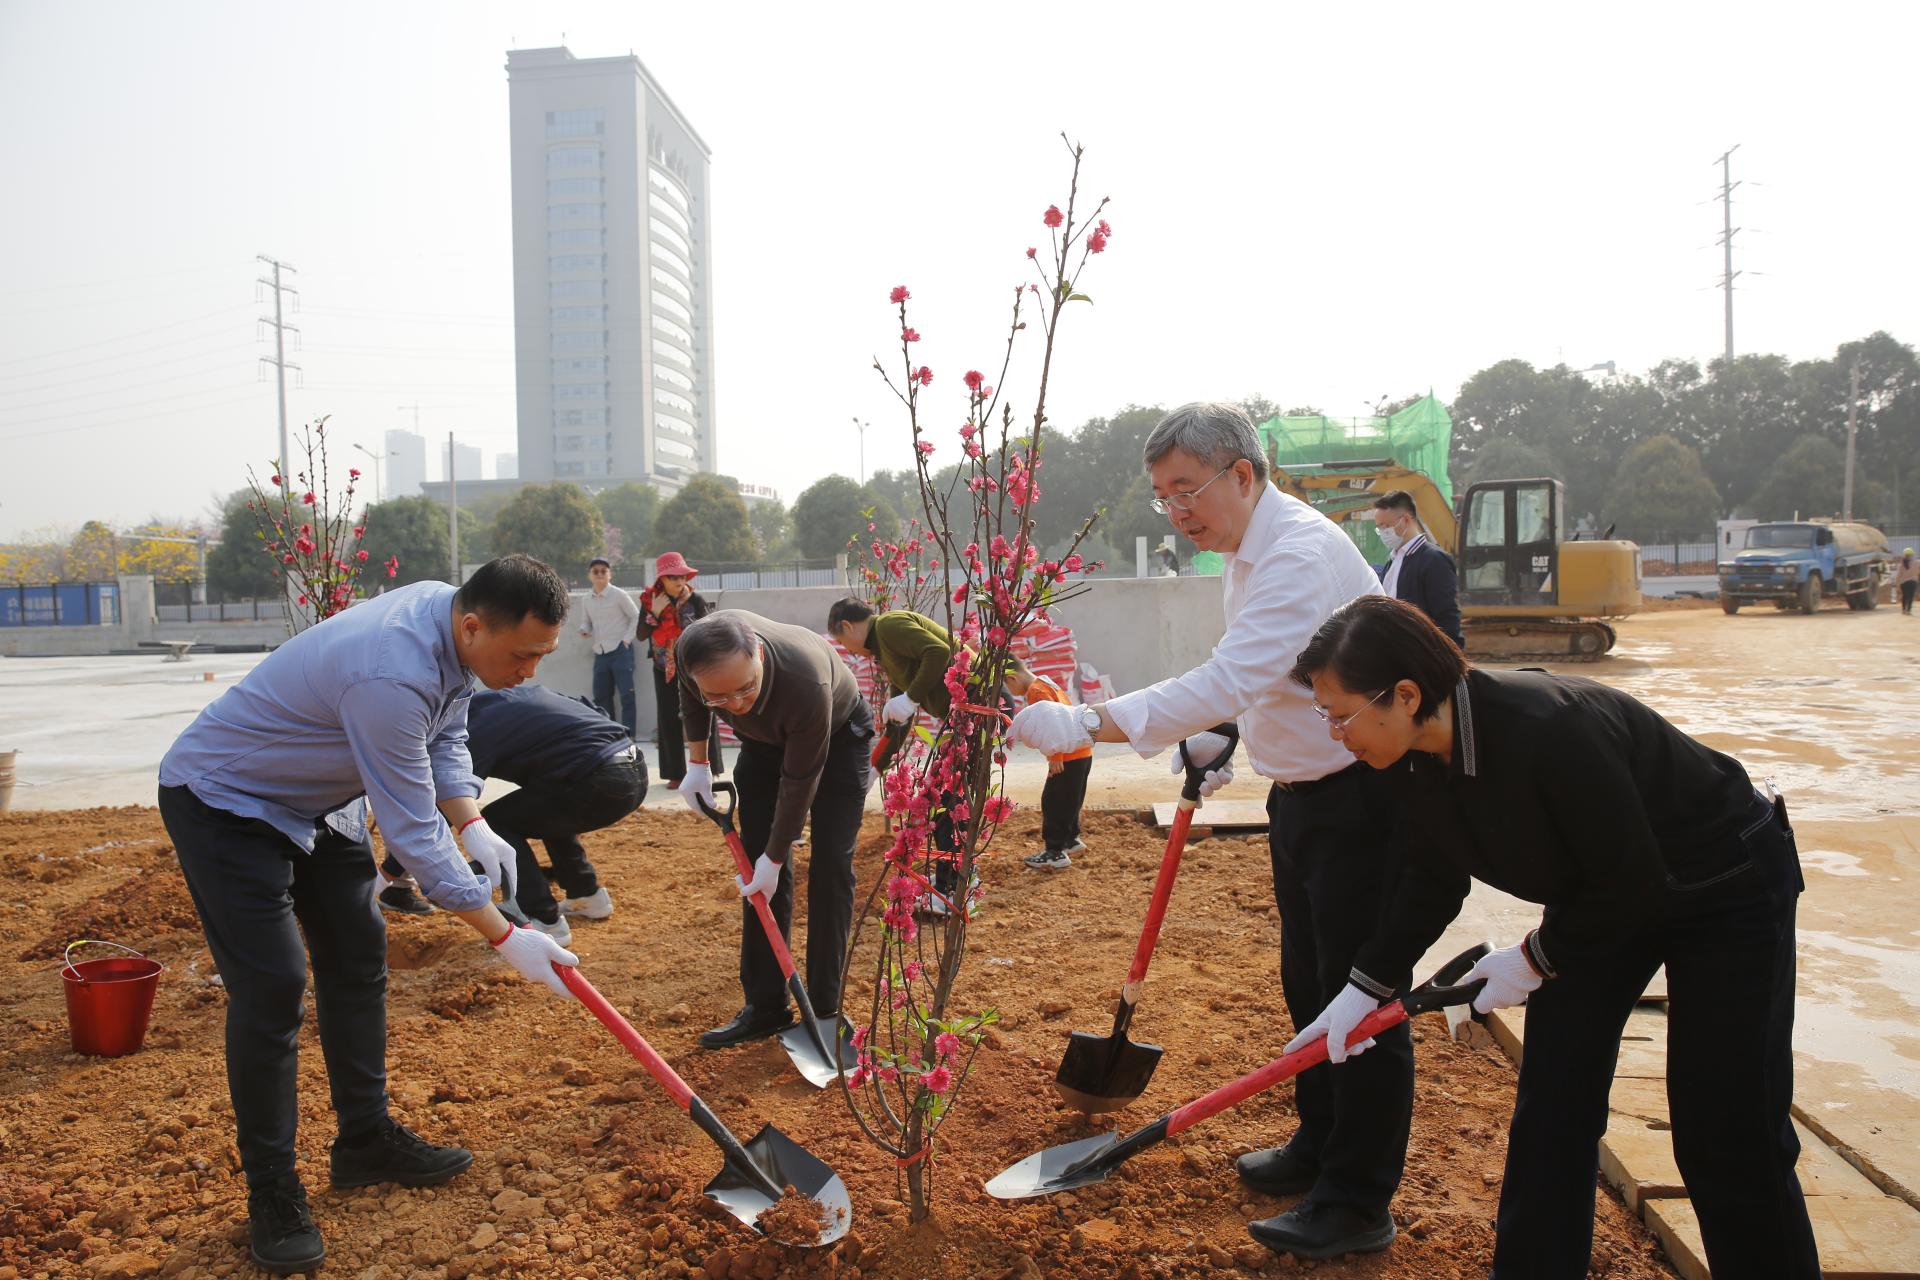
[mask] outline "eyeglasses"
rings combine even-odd
[[[1154,498],[1148,504],[1156,514],[1166,515],[1172,510],[1191,511],[1194,500],[1218,479],[1233,469],[1230,464],[1195,490]]]
[[[1325,708],[1314,702],[1310,704],[1317,715],[1328,727],[1331,734],[1335,737],[1344,739],[1349,725],[1358,715],[1376,702],[1390,690],[1384,689],[1377,693],[1353,713],[1336,718]]]
[[[701,703],[711,709],[721,709],[744,700],[750,704],[757,699],[764,674],[764,642],[756,647],[756,672],[751,681],[733,692],[709,698],[702,690]]]

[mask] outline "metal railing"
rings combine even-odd
[[[285,616],[279,597],[262,598],[227,596],[210,583],[192,580],[155,581],[155,619],[163,623],[279,621]]]
[[[765,563],[753,562],[696,562],[698,588],[706,593],[722,590],[816,586],[847,586],[846,576],[834,558]],[[651,580],[642,581],[646,560],[626,562],[617,567],[613,576],[613,584],[635,591],[651,585]]]
[[[0,627],[117,625],[120,619],[118,583],[76,582],[36,584],[20,583],[0,585]]]

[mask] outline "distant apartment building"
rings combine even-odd
[[[406,497],[420,494],[427,478],[426,439],[417,433],[403,430],[388,430],[385,434],[386,451],[384,483],[386,497]]]
[[[455,442],[452,446],[453,479],[461,482],[478,481],[483,478],[483,453],[478,446],[466,445]],[[447,478],[445,472],[448,462],[444,446],[439,461],[443,479]]]
[[[518,479],[518,454],[513,452],[506,452],[495,455],[495,478],[501,480],[513,480]]]
[[[563,47],[508,52],[519,476],[529,482],[573,480],[593,488],[628,480],[651,482],[670,494],[695,472],[717,470],[711,315],[708,148],[639,59],[634,56],[580,59]]]

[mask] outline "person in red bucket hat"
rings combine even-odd
[[[640,594],[642,625],[650,629],[649,647],[657,709],[659,769],[668,787],[676,790],[686,774],[686,755],[673,655],[673,645],[685,628],[712,611],[713,605],[691,585],[698,572],[678,551],[666,551],[656,558],[656,580]],[[717,718],[711,729],[707,752],[715,775],[723,772]]]

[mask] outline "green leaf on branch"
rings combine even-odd
[[[1092,304],[1093,301],[1090,296],[1080,293],[1073,293],[1067,299],[1067,301],[1083,301]]]

